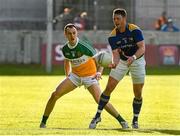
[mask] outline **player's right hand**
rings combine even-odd
[[[102,76],[101,72],[97,72],[96,75],[91,79],[95,79],[98,80],[102,79],[101,74]]]

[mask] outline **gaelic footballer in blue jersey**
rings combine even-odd
[[[110,45],[112,49],[113,50],[114,50],[118,49],[120,54],[120,59],[124,60],[128,60],[128,56],[133,56],[135,54],[139,47],[138,47],[137,43],[143,41],[144,39],[143,35],[142,34],[142,30],[141,32],[140,28],[133,24],[126,24],[125,29],[126,30],[122,33],[116,28],[114,28],[110,35],[110,37],[108,39]],[[143,53],[142,55],[138,57],[140,57],[144,55]]]
[[[103,109],[103,108],[109,100],[111,94],[117,85],[123,78],[127,73],[129,71],[132,79],[133,85],[133,89],[134,97],[132,105],[133,105],[133,111],[132,128],[138,128],[138,117],[141,109],[142,103],[142,90],[144,85],[145,75],[145,61],[144,57],[145,49],[145,44],[143,35],[141,29],[137,26],[133,24],[127,23],[126,18],[127,20],[127,14],[125,9],[122,9],[118,8],[113,11],[113,20],[115,28],[112,31],[108,39],[110,45],[112,50],[113,56],[113,63],[108,66],[112,68],[110,73],[108,82],[106,87],[104,91],[101,96],[98,108],[98,110],[94,118],[96,119],[100,118],[101,113]]]
[[[95,49],[90,45],[86,42],[84,42],[77,37],[78,32],[74,24],[67,24],[64,29],[64,33],[66,38],[67,38],[67,42],[62,49],[63,54],[65,58],[64,61],[64,65],[66,76],[66,78],[62,81],[59,84],[55,90],[51,95],[50,99],[49,99],[44,112],[40,126],[40,128],[45,128],[46,126],[46,122],[54,107],[57,100],[66,94],[74,90],[79,86],[85,86],[96,102],[97,104],[98,102],[101,94],[101,90],[97,80],[101,79],[101,74],[104,68],[96,66],[96,63],[93,57],[96,53]],[[111,115],[117,119],[120,124],[123,119],[116,110],[109,102],[105,108]],[[96,125],[96,124],[92,126],[90,127],[95,129]],[[99,122],[101,121],[100,119]]]

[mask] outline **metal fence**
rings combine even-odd
[[[108,30],[112,29],[113,25],[112,18],[112,10],[119,7],[127,9],[128,17],[128,22],[134,23],[138,25],[143,29],[148,30],[154,30],[154,23],[156,19],[160,16],[163,11],[166,11],[168,16],[172,17],[176,25],[180,26],[180,10],[180,0],[53,0],[54,2],[54,30],[61,30],[67,22],[78,22],[79,17],[83,16],[86,20],[86,27],[82,29],[90,30],[92,29],[103,30]],[[46,30],[46,16],[47,10],[46,0],[0,0],[0,29],[17,30],[21,29]]]
[[[112,28],[113,27],[112,16],[112,10],[118,7],[125,8],[126,8],[129,13],[128,19],[129,21],[133,21],[133,14],[132,9],[133,11],[133,5],[134,1],[132,0],[88,0],[75,0],[77,1],[69,0],[62,0],[61,2],[57,0],[55,0],[55,16],[57,16],[61,15],[62,18],[58,21],[60,22],[56,24],[56,29],[60,29],[64,27],[64,26],[68,21],[75,23],[79,21],[76,19],[80,18],[81,20],[81,16],[84,12],[87,14],[84,18],[86,19],[86,23],[88,23],[88,27],[85,29],[93,29],[108,30]],[[71,10],[67,14],[71,14],[69,16],[69,20],[66,18],[66,9],[67,9]],[[63,19],[63,15],[65,14],[65,16]]]
[[[16,30],[21,29],[28,29],[39,30],[46,29],[46,0],[6,0],[0,0],[0,29]]]

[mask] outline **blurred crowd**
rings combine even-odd
[[[68,8],[64,8],[63,12],[59,15],[54,18],[53,22],[56,24],[60,23],[61,21],[61,28],[63,29],[66,24],[70,23],[74,23],[77,29],[80,30],[93,30],[91,29],[95,28],[92,17],[90,17],[86,11],[78,12],[79,13],[74,13],[72,9]],[[174,20],[172,17],[168,17],[166,11],[162,12],[161,16],[155,20],[154,26],[155,30],[166,32],[178,32],[180,31],[179,27],[175,25]]]
[[[180,31],[179,27],[175,25],[172,17],[167,17],[167,13],[165,11],[161,13],[163,14],[155,21],[155,26],[154,24],[155,29],[160,31],[167,32],[179,32]]]
[[[78,13],[74,16],[73,17],[72,10],[73,9],[68,8],[64,8],[63,14],[62,12],[59,16],[55,17],[54,22],[54,23],[58,23],[58,21],[61,21],[62,23],[62,27],[63,29],[65,25],[69,23],[74,23],[77,29],[80,30],[88,30],[93,29],[93,22],[91,17],[89,17],[87,12],[85,11],[80,12]]]

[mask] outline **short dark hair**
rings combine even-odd
[[[118,8],[113,10],[113,15],[116,14],[123,16],[121,17],[126,17],[127,15],[127,14],[126,10],[121,8]]]
[[[69,22],[66,26],[65,24],[64,30],[66,33],[67,28],[73,28],[73,26],[76,30],[76,26],[74,24],[70,23]]]

